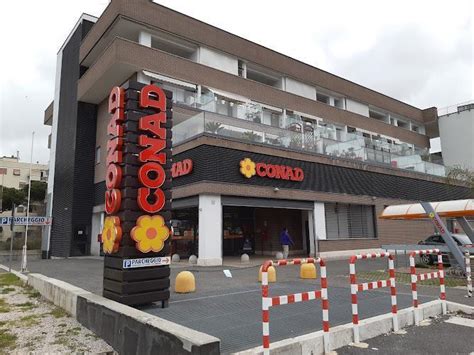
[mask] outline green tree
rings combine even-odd
[[[37,201],[42,202],[45,200],[47,185],[45,182],[37,181],[31,181],[31,201]],[[27,195],[28,197],[28,185],[27,185],[23,187],[23,191],[26,197]]]
[[[4,187],[3,189],[2,206],[3,210],[11,210],[12,208],[12,204],[14,203],[17,205],[24,204],[26,201],[26,195],[23,190],[16,189],[14,188],[10,188]]]
[[[467,186],[467,187],[471,189],[472,194],[474,195],[474,171],[460,167],[461,166],[456,166],[449,168],[449,170],[447,176],[447,181],[448,183],[453,185],[460,182],[464,182]]]

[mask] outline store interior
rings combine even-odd
[[[223,240],[222,247],[222,253],[224,257],[231,256],[239,256],[244,253],[251,255],[273,255],[282,249],[280,242],[280,234],[283,228],[287,228],[294,244],[290,249],[290,253],[296,255],[308,255],[309,247],[308,212],[304,210],[292,209],[233,206],[223,206],[222,236]],[[173,235],[171,241],[171,254],[178,253],[182,259],[193,254],[199,256],[199,240],[198,207],[185,208],[173,210],[173,217],[171,221],[173,228]]]

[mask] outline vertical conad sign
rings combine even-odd
[[[171,94],[155,85],[146,85],[130,81],[120,87],[114,87],[109,94],[108,109],[111,116],[107,130],[108,136],[105,205],[106,216],[102,235],[103,249],[105,254],[103,292],[105,297],[130,305],[137,305],[160,301],[166,307],[169,297],[169,266],[170,262],[168,241],[170,236],[172,163],[171,150],[172,127]]]

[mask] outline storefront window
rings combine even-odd
[[[197,207],[192,208],[173,210],[171,222],[173,233],[171,240],[171,254],[178,254],[182,257],[188,257],[193,254],[198,256],[198,212]]]
[[[376,238],[375,230],[374,209],[374,206],[336,203],[326,203],[325,206],[327,237],[329,239],[365,238]]]
[[[223,219],[223,256],[241,255],[244,252],[248,254],[253,254],[254,250],[254,208],[248,207],[242,207],[224,206]]]

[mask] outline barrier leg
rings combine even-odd
[[[321,284],[321,294],[322,310],[323,328],[323,332],[324,349],[325,353],[329,353],[330,349],[329,336],[329,306],[327,286],[327,282],[326,267],[324,262],[321,258],[320,264]]]
[[[393,318],[393,330],[398,333],[399,329],[398,319],[397,312],[397,299],[396,294],[395,273],[393,256],[390,256],[388,260],[389,267],[389,271],[391,295],[391,310]]]
[[[473,289],[472,285],[471,272],[471,267],[470,254],[468,251],[465,255],[465,262],[467,289],[467,297],[472,297]]]
[[[410,264],[411,284],[413,303],[414,315],[415,325],[419,325],[420,321],[420,316],[418,307],[417,290],[417,279],[415,263],[415,257],[412,255],[410,255],[409,260]]]
[[[269,314],[268,293],[268,272],[262,270],[262,323],[263,345],[263,351],[264,355],[269,355],[270,353],[269,322]]]
[[[351,260],[350,267],[350,271],[351,293],[352,315],[353,329],[354,339],[354,343],[360,343],[359,324],[358,314],[357,295],[357,285],[355,271],[355,264]]]
[[[438,252],[438,268],[439,272],[440,292],[440,297],[442,305],[442,310],[443,314],[447,314],[446,295],[445,289],[444,274],[444,270],[442,256],[441,252]]]

